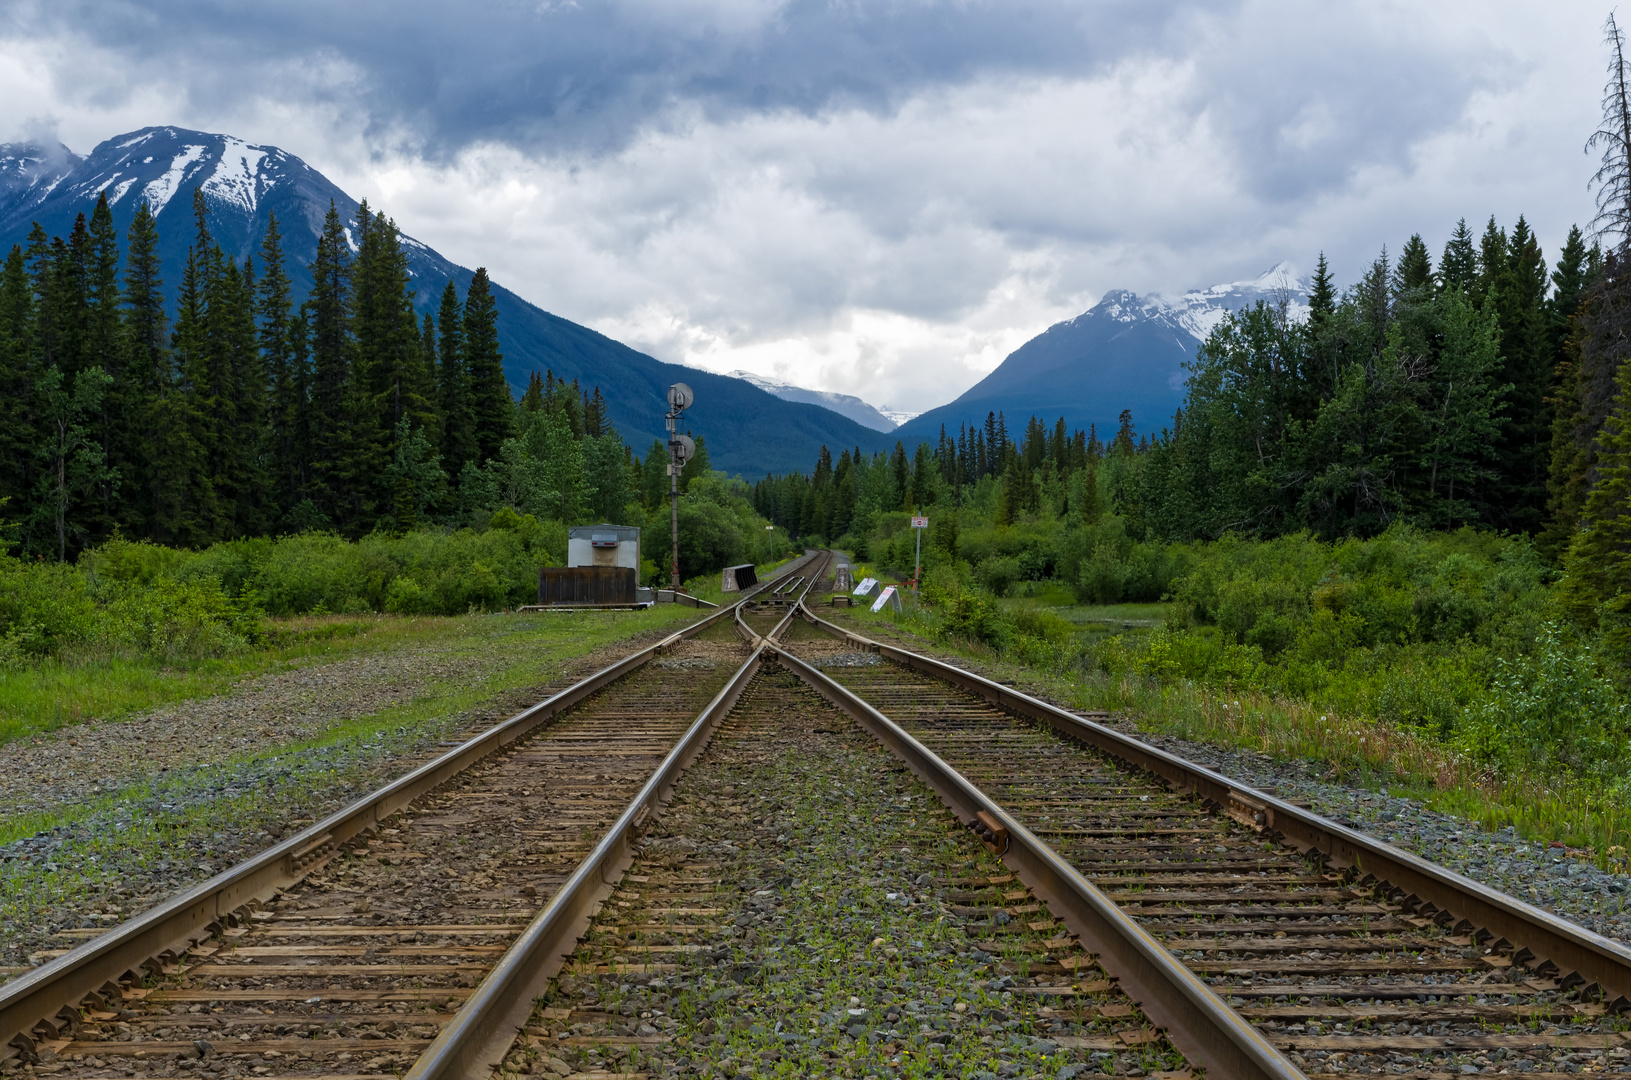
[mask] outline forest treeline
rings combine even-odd
[[[1137,436],[1129,413],[1106,445],[1093,430],[1068,432],[1062,419],[1050,427],[1032,417],[1016,440],[999,414],[918,447],[861,459],[845,451],[835,465],[826,454],[808,476],[768,477],[759,484],[756,506],[800,535],[842,536],[859,516],[965,501],[965,491],[991,476],[1000,484],[993,512],[1005,522],[1038,509],[1046,494],[1057,514],[1069,512],[1071,496],[1106,499],[1140,539],[1207,539],[1230,533],[1266,537],[1304,530],[1326,538],[1375,535],[1397,521],[1433,528],[1470,524],[1536,536],[1559,553],[1579,522],[1614,376],[1600,355],[1608,336],[1599,322],[1616,304],[1618,265],[1572,230],[1551,269],[1524,218],[1508,232],[1491,219],[1478,240],[1462,220],[1436,266],[1419,234],[1407,240],[1396,263],[1384,253],[1356,286],[1339,293],[1321,256],[1306,310],[1288,300],[1230,314],[1210,333],[1191,364],[1183,408],[1154,436]],[[1085,468],[1109,473],[1104,491],[1089,493],[1068,478]]]
[[[40,226],[9,252],[0,275],[0,392],[8,406],[0,431],[0,540],[26,554],[66,559],[118,536],[193,550],[240,538],[327,530],[352,539],[371,532],[482,525],[500,507],[569,524],[587,518],[639,524],[666,494],[666,450],[658,444],[655,483],[609,423],[602,394],[539,375],[518,402],[505,379],[491,283],[478,268],[462,298],[450,280],[435,313],[416,318],[416,295],[395,223],[363,203],[353,234],[331,204],[310,263],[313,289],[296,303],[275,216],[259,245],[259,258],[232,259],[211,237],[208,200],[193,192],[194,238],[170,304],[160,275],[155,217],[142,205],[122,245],[104,194],[66,237],[48,237]],[[707,467],[705,454],[684,476],[685,483]]]

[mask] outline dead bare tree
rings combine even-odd
[[[1610,250],[1623,250],[1631,245],[1631,88],[1623,34],[1611,12],[1605,23],[1605,42],[1612,50],[1609,66],[1609,78],[1604,90],[1602,126],[1585,142],[1586,153],[1602,148],[1601,163],[1591,182],[1597,193],[1597,213],[1592,224],[1592,232]]]

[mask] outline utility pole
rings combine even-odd
[[[671,568],[671,587],[677,594],[681,587],[678,544],[678,480],[684,465],[694,456],[695,442],[687,435],[679,433],[678,428],[684,417],[684,410],[694,402],[694,393],[687,384],[677,383],[670,386],[668,393],[669,412],[665,416],[668,435],[668,446],[671,458],[668,468],[671,484],[672,559]]]

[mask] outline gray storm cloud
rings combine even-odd
[[[1595,7],[1511,4],[1269,3],[786,0],[542,0],[530,3],[123,3],[26,0],[0,23],[0,120],[10,136],[56,129],[75,148],[148,123],[183,123],[286,146],[353,192],[386,204],[406,230],[466,264],[485,264],[529,299],[664,357],[724,370],[742,367],[911,409],[946,401],[1049,322],[1079,313],[1110,287],[1169,292],[1248,276],[1286,258],[1306,269],[1321,249],[1347,281],[1382,247],[1421,230],[1436,249],[1456,217],[1528,215],[1551,250],[1589,209],[1580,144],[1592,125],[1601,68]]]

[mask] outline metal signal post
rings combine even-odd
[[[678,428],[684,417],[684,410],[694,402],[694,393],[687,384],[677,383],[670,386],[668,393],[669,411],[665,417],[668,434],[668,446],[671,458],[668,468],[671,484],[672,559],[671,568],[671,587],[677,594],[681,587],[678,544],[678,480],[684,465],[695,455],[695,442],[687,435],[679,433]]]
[[[921,547],[922,533],[928,526],[928,518],[923,516],[914,516],[911,520],[911,526],[916,532],[916,563],[912,580],[914,604],[914,608],[918,606],[919,584],[921,573]]]

